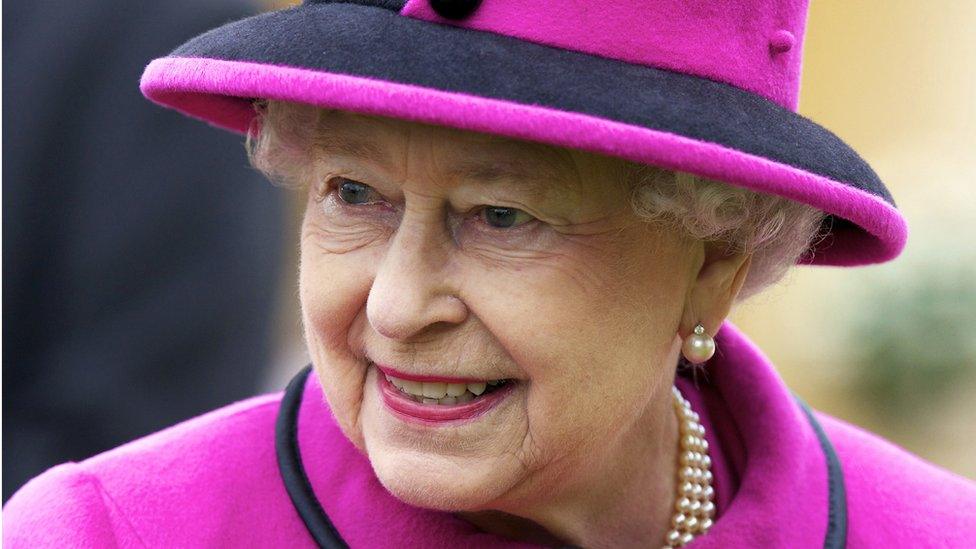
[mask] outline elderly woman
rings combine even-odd
[[[833,134],[795,113],[806,2],[739,0],[706,9],[683,2],[357,0],[314,3],[224,25],[148,65],[141,86],[149,99],[246,135],[252,162],[275,181],[307,193],[301,240],[300,301],[311,367],[301,370],[285,392],[242,401],[87,460],[53,468],[24,487],[4,509],[4,538],[9,547],[65,546],[578,547],[964,547],[976,540],[976,485],[857,427],[810,408],[787,388],[763,353],[725,319],[736,304],[774,283],[795,263],[855,266],[897,257],[908,233],[889,193],[868,166]]]

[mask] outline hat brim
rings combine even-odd
[[[417,20],[380,7],[338,2],[306,5],[268,13],[229,23],[190,40],[166,57],[152,61],[142,75],[141,90],[151,100],[226,129],[244,133],[255,115],[251,102],[258,98],[281,100],[427,123],[574,148],[681,171],[802,202],[828,212],[829,235],[800,260],[808,264],[853,266],[887,261],[899,255],[907,240],[907,226],[887,188],[859,155],[827,129],[762,97],[726,84],[684,74],[536,44],[506,36]]]

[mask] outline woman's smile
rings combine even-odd
[[[454,378],[444,378],[406,374],[370,363],[370,368],[375,370],[376,384],[386,408],[395,417],[414,424],[437,426],[475,420],[491,411],[513,394],[517,382],[511,379],[481,380]]]

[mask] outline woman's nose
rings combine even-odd
[[[440,323],[460,324],[467,317],[467,307],[457,296],[456,280],[449,271],[449,262],[455,245],[452,237],[445,227],[427,220],[412,218],[407,213],[391,239],[379,265],[367,301],[367,315],[372,328],[384,336],[393,339],[407,339],[421,334],[430,326]]]

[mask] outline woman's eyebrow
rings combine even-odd
[[[356,159],[373,161],[387,167],[392,167],[393,162],[389,152],[372,141],[367,139],[343,135],[338,133],[327,132],[316,139],[316,146],[321,151],[333,155]]]
[[[545,199],[551,197],[558,189],[561,180],[558,171],[543,163],[538,163],[530,165],[510,159],[496,160],[464,160],[453,165],[448,171],[451,176],[459,179],[480,182],[489,184],[503,181],[517,183],[519,192],[525,193],[532,199]]]
[[[448,172],[453,176],[468,179],[491,182],[503,179],[514,179],[537,178],[542,177],[538,174],[519,163],[507,160],[465,160],[455,164]]]
[[[507,157],[498,159],[465,159],[452,164],[447,171],[450,176],[458,179],[488,183],[506,181],[522,183],[518,190],[529,193],[533,198],[545,198],[552,195],[555,186],[560,179],[560,171],[547,161],[528,163]],[[354,159],[372,161],[390,170],[394,167],[393,157],[387,150],[368,139],[339,133],[325,132],[316,141],[319,150],[328,154]]]
[[[566,170],[562,170],[551,160],[547,159],[536,161],[520,161],[518,157],[506,156],[495,158],[488,158],[466,159],[453,163],[448,172],[451,176],[467,179],[481,181],[489,183],[502,180],[527,181],[545,183],[553,185],[566,178]]]

